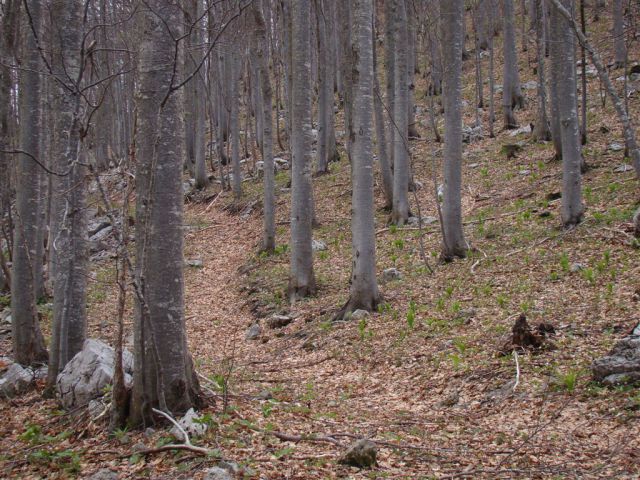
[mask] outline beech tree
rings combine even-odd
[[[12,287],[12,334],[14,358],[19,364],[30,365],[46,362],[48,356],[39,324],[39,319],[36,307],[36,278],[41,277],[42,251],[38,244],[38,231],[40,211],[39,192],[39,181],[40,141],[41,128],[40,107],[40,75],[41,65],[36,36],[40,34],[42,10],[39,0],[25,2],[21,13],[20,46],[19,61],[22,68],[19,72],[19,106],[20,120],[19,141],[20,149],[25,153],[20,153],[16,165],[16,207],[13,252]]]
[[[444,159],[444,190],[442,210],[443,223],[442,228],[443,237],[442,258],[448,261],[456,257],[465,258],[468,247],[464,235],[462,221],[461,193],[462,175],[461,169],[462,161],[462,112],[461,107],[462,44],[464,40],[462,27],[464,7],[464,0],[441,0],[440,10],[441,10],[443,32],[442,47],[444,57],[450,59],[447,66],[444,70],[443,99],[445,112]]]
[[[624,26],[624,15],[623,0],[612,0],[611,4],[613,12],[613,26],[612,31],[614,46],[614,68],[621,68],[626,64],[627,51]]]
[[[556,73],[558,101],[557,111],[562,151],[562,220],[565,227],[572,227],[581,221],[584,211],[581,189],[581,167],[582,157],[578,118],[575,55],[575,36],[571,29],[571,25],[560,13],[554,5],[551,9],[551,24],[550,29],[551,43],[556,45],[551,51],[551,58],[552,68]],[[570,8],[571,0],[563,0],[563,6]]]
[[[517,128],[518,124],[514,112],[514,107],[522,108],[524,105],[524,98],[521,92],[516,51],[515,18],[513,0],[503,0],[504,44],[503,103],[504,125],[506,129]]]
[[[182,90],[175,90],[175,74],[180,78],[182,61],[175,59],[176,42],[183,34],[182,10],[179,2],[160,0],[150,0],[141,6],[136,18],[136,27],[139,33],[137,74],[138,84],[135,98],[138,120],[135,143],[137,149],[136,192],[136,279],[137,289],[134,328],[134,346],[135,366],[130,416],[131,424],[151,424],[153,407],[178,416],[199,403],[199,387],[187,346],[184,312],[183,247],[183,196],[181,179],[183,151],[181,139],[184,134],[183,123],[180,118]]]
[[[372,41],[373,7],[372,0],[353,0],[353,14],[352,37],[354,58],[357,62],[353,69],[353,113],[349,135],[352,140],[352,163],[351,167],[352,191],[352,266],[350,298],[339,315],[359,309],[371,311],[377,307],[379,296],[376,278],[374,207],[373,186],[374,181],[373,166],[372,130],[373,110],[373,45]]]
[[[296,46],[292,53],[292,70],[291,111],[293,128],[291,134],[292,167],[291,174],[291,256],[288,292],[290,301],[294,302],[314,293],[316,288],[313,266],[312,242],[313,200],[311,176],[311,72],[309,60],[310,56],[310,0],[292,0],[291,6],[292,24],[292,39]]]

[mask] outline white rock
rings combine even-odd
[[[207,432],[208,426],[206,423],[200,422],[198,421],[200,417],[195,410],[191,407],[182,418],[178,420],[178,423],[189,436],[194,435],[200,436]],[[177,440],[184,441],[182,433],[175,425],[170,431],[170,432]]]
[[[56,388],[62,404],[67,409],[88,404],[91,399],[98,398],[104,394],[104,388],[113,381],[115,362],[115,350],[99,340],[89,339],[84,342],[82,350],[75,355],[58,376]],[[125,372],[125,384],[132,384],[133,358],[131,353],[125,350],[123,354],[123,365]]]
[[[402,278],[402,274],[401,273],[397,268],[393,267],[389,268],[388,268],[383,271],[383,280],[388,281],[390,281]]]
[[[608,147],[609,150],[615,152],[616,152],[624,150],[624,145],[621,144],[616,142],[612,142]]]
[[[359,321],[369,316],[370,315],[368,311],[360,309],[355,309],[357,310],[353,311],[350,317],[353,320]]]
[[[528,134],[532,132],[532,128],[531,124],[528,124],[520,128],[513,130],[508,134],[512,137],[516,136],[520,134]]]
[[[312,244],[312,249],[314,252],[319,251],[323,251],[327,250],[327,246],[323,241],[319,240],[313,239]]]
[[[631,165],[627,164],[621,164],[614,168],[614,172],[617,173],[622,173],[633,170],[633,168]]]
[[[205,473],[203,479],[206,480],[233,480],[234,477],[226,470],[222,468],[218,467],[212,467],[205,470]]]
[[[531,81],[526,82],[520,86],[522,87],[520,88],[527,90],[532,90],[536,89],[538,85],[536,81],[531,80]]]
[[[23,393],[30,385],[33,379],[33,374],[28,370],[16,363],[12,363],[0,379],[0,398],[12,397]]]

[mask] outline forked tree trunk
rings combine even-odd
[[[175,64],[175,38],[182,37],[183,27],[180,6],[161,0],[148,0],[137,16],[137,31],[141,32],[138,49],[136,108],[138,113],[138,123],[135,142],[137,147],[136,197],[136,279],[137,289],[134,328],[134,343],[135,369],[129,423],[136,425],[153,423],[151,408],[157,408],[176,416],[199,404],[199,388],[187,347],[184,312],[183,247],[183,198],[181,177],[183,152],[182,145],[181,90],[170,92],[174,66],[180,72],[180,61]]]
[[[23,365],[31,365],[47,362],[48,355],[40,328],[38,314],[36,307],[36,275],[42,271],[36,266],[43,261],[38,254],[38,228],[40,211],[39,192],[39,165],[26,154],[20,154],[16,159],[16,183],[15,230],[14,234],[11,296],[13,354],[16,362]],[[30,27],[27,15],[23,9],[21,13],[21,28],[19,84],[20,93],[19,100],[20,123],[19,138],[20,149],[32,155],[36,160],[41,161],[40,150],[41,120],[40,115],[40,77],[37,72],[41,69],[40,58],[35,37]],[[40,34],[41,9],[39,0],[28,0],[27,4],[34,28]]]
[[[293,49],[292,62],[292,124],[296,126],[292,131],[291,146],[292,151],[291,232],[291,249],[290,272],[288,292],[291,303],[315,293],[316,287],[313,265],[312,242],[313,198],[311,179],[311,76],[309,60],[310,56],[310,0],[292,0],[291,10],[292,18],[292,37],[297,47]]]
[[[467,246],[464,236],[462,221],[461,194],[462,174],[461,170],[462,160],[462,112],[461,108],[462,92],[462,54],[463,32],[462,28],[464,4],[463,0],[441,0],[441,9],[443,32],[442,46],[444,57],[450,59],[444,75],[443,96],[445,115],[444,163],[444,190],[442,211],[443,221],[442,230],[443,234],[442,257],[446,262],[456,257],[464,258],[466,254]]]

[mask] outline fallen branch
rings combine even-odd
[[[518,355],[516,350],[514,348],[513,353],[513,355],[515,360],[516,368],[516,377],[515,382],[513,388],[514,393],[516,389],[519,384],[520,380],[520,371]]]

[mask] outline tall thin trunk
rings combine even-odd
[[[42,262],[37,243],[39,239],[38,230],[40,210],[39,193],[39,167],[35,161],[26,154],[20,154],[16,166],[16,209],[13,251],[13,267],[11,275],[12,287],[12,334],[14,358],[19,364],[30,365],[46,362],[48,356],[39,324],[38,313],[36,307],[36,275],[42,274],[37,264]],[[29,25],[27,14],[23,11],[21,15],[21,40],[19,61],[22,68],[19,72],[19,101],[20,123],[19,139],[20,149],[27,152],[40,162],[40,137],[41,131],[40,100],[40,55],[37,49],[37,42]],[[40,2],[31,0],[26,3],[36,31],[40,36],[41,7]]]
[[[352,254],[353,266],[351,278],[350,298],[341,313],[362,309],[371,311],[375,309],[379,300],[379,295],[376,278],[374,209],[372,144],[373,70],[373,48],[372,37],[373,9],[372,0],[353,0],[353,50],[356,63],[353,70],[353,120],[349,134],[352,140]]]
[[[551,139],[551,135],[547,113],[546,74],[545,69],[546,69],[544,37],[544,18],[543,14],[544,4],[544,0],[534,0],[531,8],[535,11],[536,19],[535,23],[536,37],[537,73],[538,78],[537,93],[538,100],[537,109],[537,118],[532,136],[535,141],[547,141]]]
[[[329,154],[329,132],[330,112],[333,108],[332,94],[333,86],[333,79],[331,75],[330,66],[331,61],[330,54],[327,44],[326,13],[323,0],[315,0],[315,9],[317,24],[317,49],[319,61],[318,68],[318,135],[317,150],[316,173],[320,174],[328,172]]]
[[[627,51],[624,28],[624,13],[623,0],[612,0],[613,16],[613,25],[612,32],[614,44],[614,68],[621,68],[625,63],[625,59],[627,55]]]
[[[262,92],[262,105],[258,106],[263,110],[262,135],[262,157],[264,164],[264,229],[262,249],[268,252],[274,251],[276,230],[275,225],[275,190],[272,123],[273,114],[272,109],[272,92],[271,81],[268,66],[269,62],[267,45],[266,26],[263,13],[264,2],[255,2],[253,9],[254,17],[257,26],[255,46],[260,85]]]
[[[580,48],[581,54],[581,88],[582,92],[581,99],[581,119],[580,126],[581,144],[583,145],[587,143],[587,113],[588,91],[587,83],[586,60],[586,50],[583,44]],[[585,0],[580,0],[580,13],[582,33],[586,35]]]
[[[291,92],[292,116],[292,124],[297,127],[292,130],[291,145],[292,154],[291,231],[291,248],[290,273],[288,290],[289,298],[292,303],[300,299],[315,293],[316,287],[313,265],[312,242],[313,198],[311,179],[311,76],[309,60],[310,54],[310,0],[292,0],[291,8],[292,24],[292,37],[298,47],[293,49],[292,62],[292,88]]]
[[[181,64],[179,59],[175,65],[175,38],[181,37],[183,28],[180,6],[176,4],[169,5],[163,0],[148,0],[137,16],[137,31],[141,32],[138,44],[138,52],[136,106],[138,117],[135,143],[137,148],[136,197],[136,311],[134,325],[134,341],[135,369],[129,422],[134,425],[149,424],[153,421],[151,408],[157,408],[176,416],[199,404],[198,384],[188,352],[184,316],[183,243],[182,145],[183,123],[180,119],[182,91],[170,92],[174,69],[180,74]],[[162,19],[157,14],[158,10],[162,12]]]
[[[231,89],[230,104],[231,108],[230,113],[230,123],[231,156],[233,175],[232,187],[235,201],[239,202],[242,195],[242,185],[240,157],[240,134],[239,111],[239,86],[241,74],[241,57],[235,49],[231,53]]]
[[[542,14],[548,18],[548,32],[547,39],[549,42],[549,55],[550,61],[549,90],[550,96],[549,100],[551,117],[550,120],[551,134],[554,146],[556,160],[562,159],[563,152],[560,115],[559,109],[560,101],[559,84],[562,80],[561,72],[559,71],[560,63],[552,59],[562,57],[563,52],[559,43],[550,39],[554,35],[551,15],[546,14],[545,10],[550,13],[553,8],[549,9],[549,2],[546,0],[542,0],[545,7]]]
[[[554,6],[551,11],[551,29],[552,43],[556,43],[558,48],[554,48],[551,60],[553,67],[557,72],[560,80],[557,86],[559,99],[558,112],[561,132],[563,173],[562,196],[562,220],[565,227],[569,227],[581,222],[584,211],[581,190],[581,149],[578,118],[575,64],[575,52],[574,35],[568,22]],[[571,0],[563,0],[564,6],[570,8]]]
[[[462,91],[462,44],[464,40],[462,34],[463,10],[463,0],[441,0],[441,10],[443,30],[443,41],[442,45],[444,57],[450,59],[448,66],[445,70],[443,91],[445,114],[444,164],[444,190],[442,211],[443,221],[442,229],[443,233],[442,258],[448,261],[456,257],[465,257],[467,249],[462,223],[461,191],[462,181],[461,167],[462,163],[462,111],[461,107]]]
[[[515,19],[513,0],[503,0],[504,46],[503,99],[503,105],[504,125],[506,129],[517,128],[518,124],[514,112],[515,107],[523,108],[524,104],[524,98],[521,91],[518,68],[516,48],[515,29]]]

